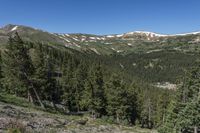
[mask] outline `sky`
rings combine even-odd
[[[36,28],[42,29],[46,31],[57,33],[85,33],[102,35],[109,34],[117,34],[134,31],[148,31],[165,34],[185,33],[186,32],[200,31],[200,0],[0,0],[0,25],[1,27],[7,24],[14,24],[30,26]]]

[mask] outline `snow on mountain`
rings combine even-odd
[[[101,54],[94,48],[90,48],[92,51],[99,55]]]
[[[15,27],[10,30],[13,31],[17,30],[18,26],[15,26]]]
[[[200,34],[200,31],[196,32],[193,32],[180,34],[168,35],[171,36],[179,36],[192,35]]]
[[[193,35],[200,34],[200,31],[187,33],[179,34],[159,34],[154,32],[142,31],[133,31],[135,32],[130,32],[123,34],[119,34],[115,36],[118,37],[123,37],[125,35],[131,35],[138,34],[145,35],[152,38],[155,37],[165,37],[176,36],[180,36]]]
[[[114,38],[116,36],[110,35],[105,36],[108,38]]]
[[[144,34],[144,35],[152,37],[164,37],[168,35],[153,33],[155,32],[141,31],[135,31],[133,32],[129,32],[124,35],[128,35],[139,34]]]
[[[118,34],[120,35],[116,35],[116,37],[123,37],[124,34]]]

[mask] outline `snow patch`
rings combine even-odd
[[[103,40],[107,39],[105,37],[101,37],[102,41]]]
[[[123,52],[123,50],[117,50],[117,53],[119,53]]]
[[[18,26],[16,26],[12,28],[11,31],[13,31],[17,30]]]
[[[113,44],[111,43],[104,43],[107,44]]]
[[[149,53],[162,51],[162,49],[154,49],[156,50],[152,50],[145,52],[148,54]]]
[[[145,34],[146,36],[153,37],[164,37],[169,35],[159,34],[153,32],[143,31],[135,31],[133,32],[126,33],[126,35],[140,34]]]
[[[74,39],[76,41],[80,41],[76,38],[71,38]]]
[[[110,38],[116,37],[115,36],[109,35],[105,37]]]
[[[119,64],[122,69],[124,69],[124,65],[120,63],[121,64]]]
[[[193,32],[180,34],[168,35],[171,36],[179,36],[192,35],[200,34],[200,30],[199,32]]]
[[[70,42],[68,39],[64,38],[63,38],[65,41]]]
[[[89,37],[90,39],[95,40],[97,39],[94,37]]]
[[[131,65],[135,66],[138,64],[134,63]]]
[[[116,37],[121,37],[125,34],[119,34],[121,35],[116,35]]]
[[[86,40],[87,39],[83,38],[81,40],[82,42]]]
[[[77,44],[75,44],[76,47],[81,48],[81,46]]]
[[[97,54],[100,55],[100,53],[94,48],[89,48]]]
[[[81,48],[81,46],[75,43],[72,43],[72,46],[77,46],[75,47]]]
[[[103,40],[101,38],[97,37],[95,38],[98,40]]]
[[[149,37],[163,37],[178,36],[193,35],[200,34],[200,31],[187,33],[179,34],[158,34],[153,32],[143,31],[133,31],[135,32],[130,32],[123,34],[126,35],[130,35],[139,34],[143,34]]]
[[[116,49],[112,47],[111,49],[115,51],[116,51]]]
[[[177,85],[176,84],[168,83],[170,82],[161,83],[159,82],[154,86],[164,89],[174,90],[177,89]]]
[[[67,39],[61,36],[58,37],[64,40],[69,43],[70,41]]]

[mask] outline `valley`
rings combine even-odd
[[[199,71],[200,32],[195,32],[183,34],[167,35],[143,31],[128,32],[123,34],[101,35],[95,35],[79,33],[68,34],[64,33],[52,33],[26,26],[10,24],[0,28],[0,48],[1,52],[0,69],[0,88],[0,131],[7,131],[20,133],[25,132],[60,132],[73,133],[85,132],[104,133],[169,133],[173,131],[178,131],[190,132],[198,130],[199,118]],[[173,123],[174,119],[177,123]]]

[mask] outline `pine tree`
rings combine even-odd
[[[106,104],[105,97],[104,87],[103,75],[102,71],[101,66],[102,65],[98,64],[93,67],[95,68],[90,69],[88,77],[85,84],[85,89],[82,96],[81,104],[82,108],[88,108],[91,112],[94,118],[95,117],[101,117],[104,113],[105,115],[105,102]]]
[[[158,132],[161,133],[176,133],[176,123],[177,115],[178,111],[177,113],[177,107],[176,109],[177,103],[173,100],[172,100],[169,105],[168,108],[168,109],[166,113],[166,118],[164,122],[161,126],[160,128],[159,126]]]
[[[81,102],[80,103],[81,99],[84,89],[85,80],[87,76],[86,72],[87,73],[86,67],[83,65],[82,61],[77,68],[73,75],[72,82],[72,89],[74,90],[75,104],[77,111],[80,111],[81,105],[80,106]]]
[[[3,68],[4,74],[3,72],[4,78],[4,88],[5,86],[8,90],[8,92],[13,93],[20,96],[24,96],[29,92],[30,86],[30,78],[33,72],[33,69],[30,57],[28,53],[29,51],[22,40],[17,33],[16,33],[14,37],[11,37],[10,36],[8,46],[7,44],[6,49],[3,54]]]
[[[127,112],[126,111],[128,119],[129,120],[131,124],[137,124],[135,123],[138,118],[139,120],[140,114],[140,112],[141,110],[139,106],[141,105],[141,101],[139,97],[140,93],[140,89],[134,82],[128,87],[130,88],[127,88]]]
[[[121,80],[117,74],[113,74],[110,79],[106,84],[105,87],[106,91],[107,107],[106,106],[107,111],[110,116],[114,116],[115,120],[116,118],[117,123],[121,123],[120,122],[121,119],[125,119],[127,110],[128,108],[127,104],[128,100],[128,94],[126,90],[125,85],[122,80]]]
[[[48,73],[48,69],[47,64],[46,57],[43,52],[42,49],[42,45],[40,44],[38,44],[38,47],[32,50],[32,54],[31,55],[34,68],[34,73],[32,77],[34,84],[34,85],[37,89],[37,90],[39,93],[42,99],[45,99],[45,95],[44,97],[45,91],[46,86],[47,88]]]
[[[160,130],[161,132],[165,133],[166,129],[168,129],[168,131],[179,132],[187,132],[189,133],[196,132],[200,125],[199,121],[199,117],[200,113],[199,108],[200,82],[200,66],[197,66],[190,71],[184,79],[183,82],[182,86],[178,89],[175,101],[172,107],[170,108],[169,109],[170,113],[169,113],[167,118],[163,126]]]
[[[0,89],[1,87],[0,92],[3,91],[2,81],[3,77],[2,73],[3,75],[2,68],[2,53],[0,49]]]
[[[3,72],[4,80],[3,78],[4,83],[4,87],[7,88],[8,92],[16,94],[16,95],[25,97],[27,94],[28,99],[33,99],[33,94],[30,94],[33,92],[35,95],[41,106],[42,107],[44,108],[44,105],[43,105],[36,89],[33,84],[31,76],[33,75],[34,69],[32,63],[31,58],[29,55],[29,50],[27,46],[19,36],[17,32],[16,32],[15,36],[9,38],[9,42],[3,55]]]
[[[44,95],[46,100],[51,101],[54,107],[55,108],[57,107],[54,105],[60,101],[60,86],[56,78],[56,73],[55,66],[54,61],[55,63],[54,57],[50,55],[47,55],[46,60],[47,70],[48,74],[47,72],[46,86],[44,91]]]
[[[75,64],[72,58],[70,57],[65,57],[64,60],[62,67],[62,74],[63,72],[62,76],[61,83],[63,93],[62,96],[63,103],[66,105],[69,110],[69,111],[73,111],[77,110],[73,108],[76,108],[74,104],[75,104],[73,84],[73,80]]]

